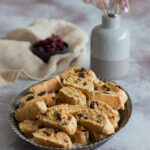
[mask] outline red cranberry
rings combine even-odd
[[[42,41],[40,41],[34,44],[34,48],[35,48],[41,52],[57,52],[62,51],[65,47],[64,42],[59,35],[52,34],[52,36]]]
[[[43,47],[38,47],[38,49],[40,52],[44,52],[45,51]]]

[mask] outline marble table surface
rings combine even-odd
[[[149,0],[140,1],[142,0],[136,0],[132,2],[131,14],[122,16],[122,24],[130,30],[131,34],[131,50],[130,69],[128,75],[116,81],[122,85],[129,93],[132,99],[133,107],[133,112],[130,120],[125,128],[121,132],[114,136],[111,140],[100,147],[96,150],[150,150],[150,92],[147,90],[150,89],[150,22],[150,18],[149,16],[150,12],[149,8],[150,2]],[[86,5],[81,2],[81,0],[14,0],[0,0],[0,35],[1,37],[5,36],[8,32],[19,27],[22,27],[27,25],[33,21],[42,18],[60,18],[65,19],[74,23],[78,25],[83,28],[83,30],[87,32],[89,36],[91,31],[94,26],[101,23],[101,17],[102,13],[98,10],[91,6]],[[35,150],[35,148],[21,140],[17,137],[11,129],[8,123],[8,113],[9,107],[8,107],[19,93],[26,88],[37,81],[24,80],[18,79],[12,86],[0,88],[0,150]],[[83,58],[79,64],[85,67],[89,67],[90,50],[88,50]],[[89,49],[89,43],[88,46]]]

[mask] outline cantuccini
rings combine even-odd
[[[20,122],[25,120],[28,119],[35,119],[37,115],[41,114],[39,113],[44,113],[47,109],[47,108],[46,104],[42,101],[36,101],[36,102],[28,104],[28,105],[23,106],[23,107],[16,110],[14,114],[14,115],[16,119],[16,120]]]
[[[45,127],[50,127],[58,129],[63,131],[70,135],[74,134],[76,132],[77,128],[77,122],[74,116],[72,115],[67,111],[63,109],[57,110],[53,109],[49,108],[51,109],[48,108],[46,112],[42,114],[40,114],[39,119],[42,125],[47,126]]]
[[[28,89],[28,91],[35,93],[39,93],[45,91],[55,91],[61,88],[62,85],[60,80],[59,76],[58,76],[51,78],[40,83],[33,86]]]
[[[110,135],[114,133],[114,131],[115,131],[113,126],[107,117],[106,114],[103,113],[99,111],[95,110],[87,109],[85,109],[81,111],[77,113],[76,113],[75,117],[76,117],[78,123],[90,131],[91,131],[91,130],[96,132],[99,133],[106,135]]]
[[[33,135],[32,133],[39,129],[40,125],[39,121],[37,120],[24,120],[23,122],[19,123],[19,128],[20,130],[24,135],[25,136],[30,138],[34,136]]]
[[[37,130],[37,131],[33,133],[34,139],[34,141],[38,144],[49,147],[58,148],[72,148],[73,146],[73,145],[69,137],[66,133],[58,131],[52,128],[42,128],[44,129]]]
[[[61,103],[65,103],[74,105],[78,104],[81,105],[85,105],[86,103],[86,96],[79,90],[72,87],[63,87],[63,88],[59,90],[59,98],[61,102]]]
[[[86,129],[82,126],[78,125],[77,130],[75,133],[76,134],[71,135],[71,139],[73,143],[79,143],[84,146],[84,145],[88,145],[89,139],[89,133],[87,129]]]
[[[95,109],[101,112],[106,114],[108,118],[114,127],[115,128],[119,127],[118,126],[119,118],[119,114],[117,110],[115,110],[110,106],[106,103],[99,101],[93,100],[89,100],[87,103],[88,108],[95,110],[93,109]]]
[[[93,92],[89,92],[88,95],[88,99],[90,100],[94,100],[104,102],[111,106],[112,108],[116,110],[123,109],[124,109],[124,103],[120,95],[116,94],[116,93],[108,91],[107,92],[103,91],[91,91]]]

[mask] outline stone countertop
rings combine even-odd
[[[150,92],[147,90],[150,89],[150,44],[150,20],[149,13],[150,15],[149,7],[150,3],[149,0],[141,1],[142,0],[132,1],[131,13],[122,17],[122,24],[130,29],[131,35],[131,63],[130,70],[127,76],[121,79],[115,81],[123,86],[127,90],[131,97],[133,105],[133,111],[132,116],[126,127],[122,130],[109,141],[97,149],[104,150],[150,150],[150,141],[149,143],[150,135]],[[0,35],[1,37],[5,36],[8,32],[14,29],[25,26],[34,21],[40,18],[60,18],[68,20],[80,26],[90,35],[91,29],[96,25],[101,23],[101,16],[103,14],[92,6],[85,5],[79,0],[71,1],[67,0],[5,0],[0,0]],[[15,98],[20,92],[37,81],[24,80],[18,79],[12,86],[0,88],[0,150],[35,150],[35,148],[29,145],[17,137],[11,129],[8,123],[8,115],[9,105]],[[80,65],[85,67],[89,67],[89,61],[90,51],[88,50],[85,56],[81,61]]]

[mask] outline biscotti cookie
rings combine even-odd
[[[23,107],[16,110],[14,114],[15,117],[17,121],[21,122],[22,121],[28,119],[33,119],[39,114],[45,112],[47,108],[46,104],[42,101],[36,101],[36,102],[28,104],[28,105],[23,106]]]
[[[82,79],[75,76],[66,76],[66,78],[64,78],[62,82],[64,86],[71,86],[82,91],[85,95],[89,92],[94,90],[94,85],[92,80],[88,79]]]
[[[84,145],[88,145],[89,139],[89,133],[87,129],[86,129],[82,126],[78,125],[76,133],[70,136],[73,143],[79,143],[84,146]]]
[[[33,133],[35,143],[45,146],[49,147],[58,148],[72,148],[73,146],[73,145],[69,137],[66,133],[57,131],[57,130],[50,128],[42,128],[44,129],[37,130],[37,131]]]
[[[37,101],[44,101],[48,107],[53,106],[56,104],[56,96],[54,91],[48,92],[44,91],[38,94],[30,94],[24,97],[20,100],[20,102],[23,106],[34,102]]]
[[[55,100],[56,95],[54,91],[50,91],[48,92],[44,91],[36,94],[29,94],[23,97],[22,98],[19,102],[22,104],[23,107],[26,103],[27,104],[37,101],[42,100],[46,103],[46,105],[50,107],[50,106],[54,106],[56,103],[56,98]]]
[[[71,114],[75,115],[74,114],[82,110],[87,109],[87,105],[68,105],[68,110]]]
[[[84,78],[89,79],[93,81],[97,79],[96,75],[95,74],[91,69],[85,68],[81,67],[83,68],[79,67],[74,67],[70,68],[70,69],[65,71],[64,73],[59,76],[62,78],[64,78],[69,75],[70,76],[71,75],[72,76],[76,76],[80,78]]]
[[[96,132],[91,132],[89,133],[90,137],[90,140],[93,142],[97,142],[102,140],[106,138],[108,136],[106,135],[100,134]]]
[[[87,102],[87,106],[91,109],[95,109],[101,112],[106,114],[108,118],[114,127],[115,128],[119,127],[118,126],[119,118],[119,114],[117,110],[112,109],[112,107],[105,103],[100,101],[90,100]]]
[[[114,128],[113,126],[107,117],[106,114],[103,113],[99,111],[95,110],[87,109],[85,109],[75,114],[76,120],[77,118],[78,123],[90,131],[94,131],[101,134],[109,135],[114,133]]]
[[[74,134],[76,132],[77,128],[77,122],[74,116],[72,115],[67,111],[63,109],[61,110],[57,110],[54,108],[49,108],[51,109],[47,109],[47,111],[39,116],[40,121],[44,126],[49,127],[55,128],[63,131],[70,135]]]
[[[50,110],[59,111],[63,109],[74,115],[76,113],[84,109],[87,109],[87,105],[73,105],[65,104],[62,104],[54,106],[48,108],[48,110]]]
[[[110,81],[108,82],[105,83],[105,84],[97,86],[97,89],[95,90],[104,91],[109,91],[114,92],[121,96],[122,102],[125,104],[127,102],[128,96],[127,95],[121,86]]]
[[[34,94],[29,94],[24,96],[20,99],[19,103],[23,105],[22,106],[26,103],[25,102],[35,99],[36,95]]]
[[[30,138],[34,135],[32,133],[39,129],[40,125],[39,121],[37,120],[24,120],[23,122],[19,123],[19,129],[24,135],[25,136]]]
[[[65,103],[74,105],[78,104],[82,105],[86,104],[86,96],[79,90],[72,87],[67,86],[69,87],[64,87],[59,90],[59,98],[61,102],[61,103]]]
[[[78,67],[73,67],[75,68],[72,68],[66,71],[62,74],[60,76],[61,81],[64,86],[71,86],[75,88],[80,90],[86,95],[87,92],[95,90],[94,89],[94,80],[96,80],[97,79],[94,73],[89,69],[82,68]]]
[[[42,96],[39,96],[38,99],[43,100],[48,107],[54,106],[56,103],[56,95],[54,91],[49,91],[49,92]]]
[[[40,83],[35,85],[28,89],[28,91],[35,93],[39,93],[45,91],[55,91],[61,88],[62,85],[60,80],[59,76],[58,76],[51,78]]]
[[[124,103],[120,95],[117,94],[113,92],[107,91],[108,92],[102,91],[91,91],[93,92],[89,92],[87,97],[88,97],[89,100],[93,100],[100,101],[104,102],[111,106],[112,108],[116,110],[123,109],[124,107]]]

